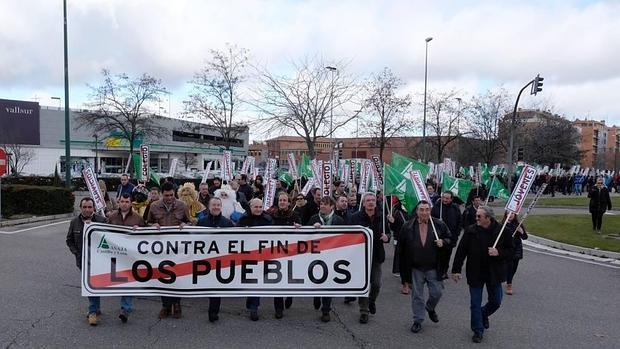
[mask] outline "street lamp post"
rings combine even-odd
[[[427,152],[426,131],[426,115],[427,109],[426,111],[427,93],[427,72],[428,50],[428,44],[433,38],[428,36],[425,40],[425,63],[424,86],[424,91],[423,114],[423,161],[426,162],[427,158]]]
[[[461,141],[460,138],[460,118],[462,110],[461,107],[462,102],[462,98],[458,97],[454,98],[456,99],[458,103],[457,118],[457,126],[456,128],[458,145],[457,156],[456,162],[460,164],[460,145]]]
[[[332,66],[326,66],[325,68],[331,72],[332,81],[331,81],[330,104],[330,160],[334,167],[335,166],[334,161],[334,151],[333,132],[334,134],[333,125],[333,107],[334,79],[334,73],[337,72],[337,68]]]
[[[69,90],[68,67],[68,61],[67,16],[67,7],[66,0],[63,0],[63,22],[64,44],[64,86],[65,108],[65,186],[70,189],[71,185],[71,165],[70,142],[70,127],[69,112],[70,114],[69,105]]]

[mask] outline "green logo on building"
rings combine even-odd
[[[98,246],[99,249],[109,249],[110,247],[106,239],[105,240],[105,236],[106,235],[102,236],[102,237]]]

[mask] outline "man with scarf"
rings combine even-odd
[[[345,221],[335,213],[335,200],[330,196],[325,196],[320,199],[319,209],[319,213],[311,216],[307,224],[307,225],[311,225],[318,229],[323,226],[338,225],[344,225]],[[332,299],[331,297],[314,297],[314,305],[315,309],[321,308],[322,315],[320,321],[327,322],[331,321],[330,315]]]
[[[364,324],[368,323],[369,314],[376,314],[376,300],[380,291],[381,283],[381,265],[385,260],[385,252],[383,244],[388,243],[391,235],[390,230],[399,231],[403,223],[390,215],[385,216],[377,206],[377,199],[374,193],[365,193],[362,197],[362,210],[352,215],[349,224],[354,225],[360,225],[371,229],[373,233],[373,249],[370,286],[370,292],[369,297],[361,297],[358,299],[360,311],[360,323]]]

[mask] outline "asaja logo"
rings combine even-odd
[[[105,238],[105,234],[101,239],[98,246],[99,249],[108,249],[110,248],[108,243],[106,239]]]
[[[127,255],[127,249],[114,243],[108,242],[105,235],[103,235],[100,240],[97,249],[97,253],[106,254],[123,255]]]

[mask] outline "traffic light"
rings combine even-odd
[[[343,154],[343,149],[341,148],[339,149],[338,150],[338,159],[344,159]]]
[[[542,77],[540,77],[539,73],[535,78],[532,87],[531,94],[536,95],[537,95],[537,93],[542,91],[543,87],[542,89],[543,83],[541,82],[545,79]]]
[[[520,146],[517,150],[517,161],[524,161],[524,149],[521,147]]]

